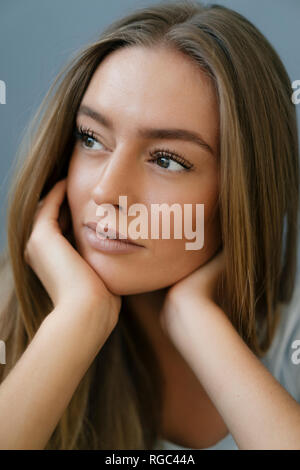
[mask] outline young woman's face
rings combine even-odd
[[[111,293],[126,295],[148,292],[170,286],[199,267],[212,257],[221,244],[221,237],[218,206],[218,191],[219,187],[217,154],[218,140],[218,107],[216,98],[209,80],[197,66],[179,53],[163,49],[148,49],[133,47],[115,51],[104,59],[94,74],[81,102],[82,111],[77,114],[77,127],[94,134],[77,139],[70,161],[67,182],[67,193],[77,250],[102,279]],[[88,235],[92,232],[85,225],[89,221],[99,222],[101,218],[96,211],[101,204],[111,204],[116,208],[117,231],[119,212],[125,213],[118,196],[127,196],[127,210],[135,203],[143,204],[147,211],[148,237],[134,240],[142,247],[127,253],[112,253],[98,250],[89,242]],[[151,237],[151,211],[154,204],[164,204],[169,207],[177,203],[182,208],[182,223],[184,223],[184,204],[192,204],[192,212],[189,221],[193,223],[191,229],[196,230],[196,204],[204,204],[204,246],[200,249],[187,250],[185,244],[196,241],[186,237],[183,224],[181,238],[174,238],[173,219],[171,215],[170,238],[163,238],[161,227],[158,240]],[[171,132],[141,133],[140,129],[182,129],[199,135],[199,142],[188,140],[183,132],[174,136]],[[87,113],[87,109],[100,113],[111,125],[97,119],[97,114]],[[127,228],[139,215],[127,215]],[[184,158],[176,161],[176,154]]]

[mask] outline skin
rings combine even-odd
[[[207,78],[190,62],[177,53],[163,50],[126,49],[108,57],[96,72],[83,99],[84,103],[104,112],[114,122],[114,131],[97,127],[94,132],[101,135],[102,146],[95,151],[76,144],[71,160],[66,184],[60,181],[47,196],[38,215],[28,244],[27,258],[48,290],[56,307],[48,317],[43,335],[52,338],[54,329],[63,332],[71,314],[74,331],[63,334],[63,342],[73,359],[74,337],[77,351],[78,337],[86,330],[84,343],[88,346],[87,358],[76,359],[76,371],[80,362],[90,363],[112,329],[111,314],[118,311],[120,296],[129,304],[152,342],[163,373],[163,403],[160,436],[183,446],[198,449],[210,447],[230,432],[240,449],[299,449],[300,435],[300,406],[250,350],[230,321],[230,313],[219,307],[227,292],[218,288],[226,266],[224,249],[219,250],[221,240],[217,209],[218,191],[218,161],[202,148],[176,141],[167,143],[193,163],[195,171],[167,173],[148,161],[149,151],[163,143],[136,137],[137,126],[181,127],[199,132],[215,153],[218,145],[218,117],[216,100]],[[96,252],[86,241],[83,224],[95,218],[97,205],[104,203],[118,204],[118,195],[128,195],[128,203],[194,203],[205,203],[205,247],[198,252],[184,250],[184,240],[143,240],[144,246],[138,252],[122,255]],[[59,206],[66,190],[79,254],[60,233],[57,219]],[[15,381],[21,383],[28,374],[26,364],[6,382],[1,402],[5,406],[7,422],[11,411],[6,405]],[[46,442],[55,422],[48,422],[38,446]],[[90,121],[78,124],[91,128],[97,124]],[[30,434],[23,429],[20,442]],[[50,393],[48,401],[57,402]],[[99,338],[99,321],[103,330]],[[51,390],[63,388],[61,384]]]
[[[189,274],[210,259],[221,244],[219,215],[217,206],[218,190],[218,109],[215,94],[208,79],[198,67],[180,54],[162,49],[151,50],[136,47],[117,51],[105,58],[94,74],[81,103],[103,113],[113,121],[115,131],[109,130],[90,117],[80,114],[77,118],[77,125],[93,130],[98,141],[89,148],[78,140],[70,160],[67,182],[67,194],[71,212],[74,235],[79,252],[100,276],[111,292],[122,296],[151,292],[170,286]],[[88,244],[85,238],[83,224],[90,220],[99,221],[96,212],[98,205],[106,203],[114,204],[117,209],[120,195],[127,195],[127,206],[136,203],[142,203],[147,207],[149,216],[148,222],[150,227],[151,204],[179,203],[183,209],[183,204],[202,203],[205,208],[204,231],[204,247],[199,250],[185,250],[185,242],[192,241],[185,238],[179,239],[141,239],[136,241],[145,247],[134,253],[117,255],[97,251]],[[138,127],[179,128],[195,131],[212,147],[214,155],[195,143],[183,141],[145,139],[137,136]],[[180,154],[194,166],[192,170],[185,171],[180,164],[170,161],[169,171],[163,167],[167,162],[159,160],[151,161],[149,151],[168,148]],[[193,210],[193,223],[195,224],[195,204]],[[129,223],[136,217],[128,217]]]
[[[160,360],[165,379],[164,402],[164,412],[161,435],[178,443],[195,447],[212,445],[227,433],[227,428],[193,371],[157,321],[168,288],[192,273],[214,256],[222,244],[218,206],[219,183],[218,148],[219,126],[218,106],[215,92],[209,79],[195,64],[178,52],[162,49],[146,49],[135,47],[117,51],[105,58],[94,74],[81,103],[105,115],[113,122],[114,130],[108,129],[90,117],[82,114],[77,115],[77,125],[93,130],[98,143],[89,138],[90,147],[78,139],[71,156],[67,179],[67,193],[77,250],[100,277],[112,293],[121,295],[148,334]],[[127,195],[127,205],[143,203],[151,214],[151,203],[179,203],[183,209],[183,204],[204,203],[204,247],[199,250],[185,250],[185,244],[189,239],[142,239],[136,241],[145,247],[134,253],[117,255],[97,251],[86,242],[83,224],[90,220],[98,221],[96,210],[99,204],[109,203],[118,208],[119,195]],[[211,148],[212,154],[204,147],[191,142],[175,140],[143,139],[136,134],[139,127],[187,129],[198,133]],[[189,171],[184,171],[180,164],[170,161],[171,171],[167,171],[160,160],[151,162],[149,152],[158,149],[170,149],[182,156],[194,167]],[[193,227],[195,227],[195,206],[193,206]],[[189,407],[191,402],[195,403],[194,408]],[[128,223],[135,217],[128,217]]]
[[[197,125],[215,153],[217,146],[217,111],[215,97],[205,76],[189,62],[176,53],[164,50],[127,49],[115,54],[102,64],[96,73],[83,99],[85,103],[105,111],[114,122],[114,132],[108,133],[107,129],[97,129],[105,143],[105,150],[93,152],[77,144],[72,155],[67,180],[59,181],[40,203],[24,255],[26,261],[38,275],[48,292],[55,307],[42,324],[40,335],[36,335],[17,365],[1,386],[0,413],[4,422],[17,424],[18,433],[10,426],[2,426],[1,443],[14,448],[44,447],[80,378],[114,328],[120,309],[121,296],[128,302],[152,342],[163,373],[163,403],[160,436],[183,446],[198,449],[210,447],[230,432],[240,449],[299,449],[300,435],[300,405],[282,386],[246,345],[230,321],[230,313],[219,306],[226,295],[226,284],[220,283],[226,266],[224,249],[218,250],[221,240],[217,214],[218,170],[216,161],[184,143],[182,151],[193,161],[195,171],[188,173],[166,173],[148,163],[148,152],[156,143],[139,139],[135,133],[138,125]],[[205,204],[205,248],[197,252],[184,250],[184,240],[147,240],[138,252],[122,255],[95,252],[85,240],[83,224],[92,219],[98,204],[109,202],[118,205],[118,193],[129,195],[129,203],[198,202]],[[67,191],[78,252],[63,235],[58,220],[59,208]],[[48,342],[54,335],[61,362],[58,375],[56,358],[45,368],[44,357],[52,347]],[[29,371],[35,370],[39,380],[35,384]],[[151,75],[157,66],[162,81]],[[21,399],[14,392],[23,383]],[[43,412],[54,407],[54,412],[44,417]],[[30,403],[26,403],[26,387],[30,392]],[[47,370],[47,378],[43,380],[43,370]],[[16,395],[18,399],[12,401],[8,398]],[[30,387],[25,385],[30,375]],[[39,373],[39,363],[44,365]],[[177,140],[172,146],[180,146]],[[40,399],[42,388],[44,401]],[[122,65],[126,71],[122,76]]]

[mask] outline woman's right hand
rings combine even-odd
[[[66,193],[66,178],[56,183],[46,196],[39,203],[33,224],[33,228],[25,249],[25,261],[34,271],[47,291],[55,307],[63,305],[78,305],[88,309],[93,308],[99,308],[102,312],[105,308],[111,318],[113,328],[117,322],[121,306],[121,297],[110,292],[97,274],[80,255],[63,234],[59,221],[60,208]]]

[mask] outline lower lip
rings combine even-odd
[[[135,252],[139,250],[144,247],[125,242],[120,240],[114,239],[102,239],[98,237],[95,231],[88,226],[84,226],[85,232],[85,236],[90,245],[97,250],[104,252],[108,252],[117,254],[124,253],[128,253]]]

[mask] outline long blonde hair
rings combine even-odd
[[[294,287],[296,266],[299,193],[298,145],[295,108],[291,100],[291,87],[288,75],[279,57],[264,36],[243,16],[223,6],[204,6],[195,1],[170,1],[139,9],[116,21],[103,31],[98,40],[81,50],[57,77],[41,105],[21,145],[8,197],[7,234],[8,245],[2,254],[1,267],[1,322],[0,337],[6,342],[7,364],[2,369],[2,381],[24,351],[52,306],[49,296],[33,271],[26,265],[23,255],[38,202],[57,181],[67,175],[68,164],[74,143],[73,136],[76,112],[93,74],[105,56],[122,47],[140,46],[145,48],[166,47],[177,51],[197,65],[212,79],[219,102],[220,126],[219,157],[221,186],[219,200],[223,243],[226,257],[226,278],[233,324],[250,349],[260,357],[266,353],[272,341],[279,316],[279,304],[290,300]],[[130,315],[121,311],[119,322],[81,381],[47,445],[46,449],[152,449],[159,431],[162,408],[162,377],[158,362],[149,340]]]

